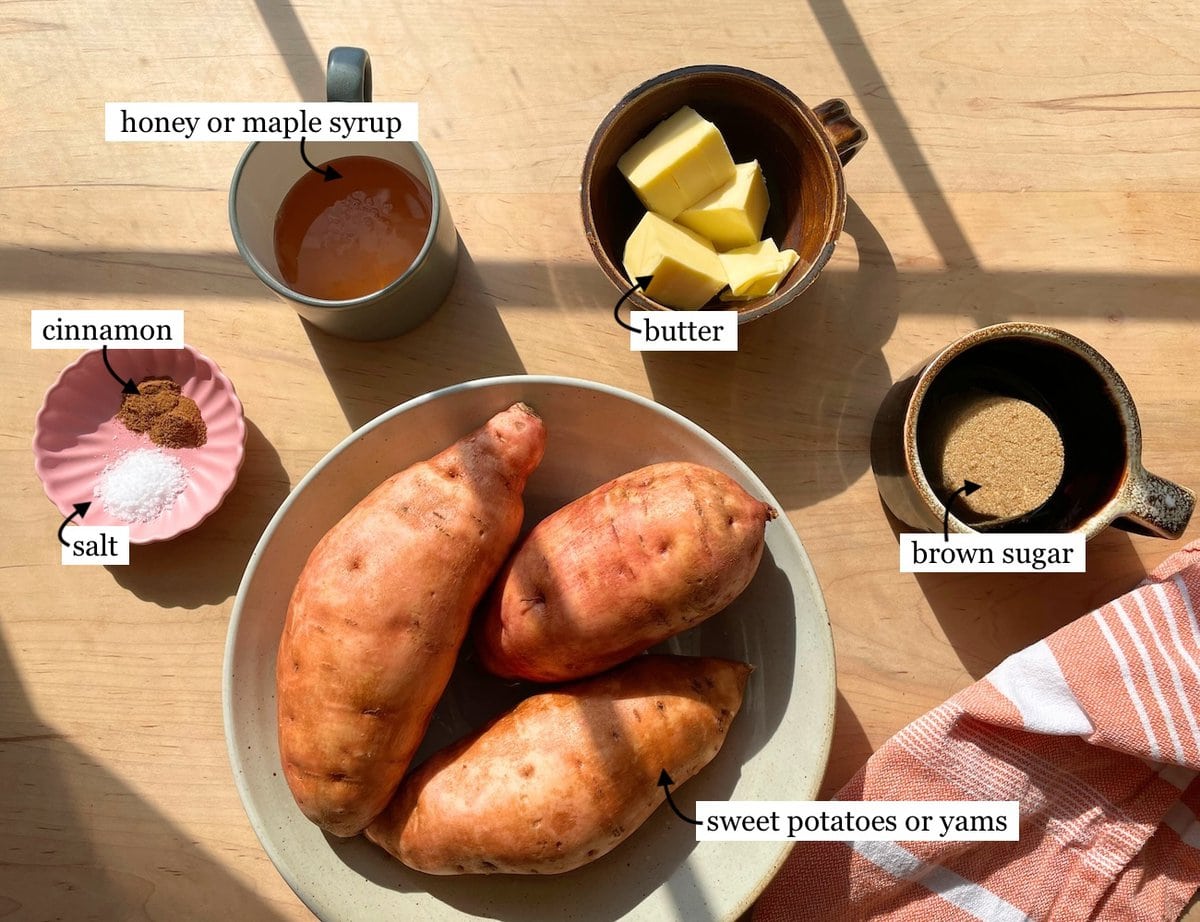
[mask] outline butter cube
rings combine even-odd
[[[647,212],[627,240],[624,255],[624,266],[631,279],[649,275],[653,276],[644,294],[661,304],[678,309],[697,309],[703,306],[727,285],[727,281],[720,257],[709,242],[695,233],[668,220],[653,212]]]
[[[791,249],[780,251],[770,237],[749,246],[735,249],[718,256],[727,274],[730,290],[721,294],[721,301],[749,300],[773,294],[782,279],[797,261],[798,255]]]
[[[750,246],[759,241],[769,206],[768,192],[758,162],[753,161],[735,165],[735,178],[682,212],[676,219],[678,223],[695,231],[710,240],[719,251]]]
[[[723,138],[715,125],[706,120],[689,107],[684,107],[655,127],[648,135],[637,142],[618,160],[618,168],[630,183],[638,197],[648,209],[670,219],[734,178],[734,163]]]

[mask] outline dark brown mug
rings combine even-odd
[[[656,125],[686,105],[714,123],[721,132],[735,162],[759,160],[771,203],[763,233],[773,238],[780,249],[795,249],[799,260],[772,295],[736,304],[740,324],[761,317],[788,304],[813,283],[831,256],[846,217],[846,193],[842,170],[867,140],[867,133],[842,99],[832,99],[810,109],[792,91],[768,77],[742,68],[719,65],[701,65],[681,68],[653,78],[628,93],[601,122],[588,149],[582,175],[581,204],[586,237],[603,271],[621,291],[630,287],[621,265],[625,242],[646,210],[617,168],[617,160]],[[629,299],[632,310],[671,310],[637,291]],[[735,306],[714,301],[717,307]]]
[[[907,525],[926,531],[941,530],[946,519],[945,501],[929,480],[921,435],[937,423],[940,411],[951,398],[968,390],[1019,398],[1034,404],[1054,422],[1064,445],[1063,474],[1057,488],[1046,502],[1028,514],[985,527],[973,528],[951,514],[948,530],[963,533],[979,531],[1082,533],[1087,540],[1110,524],[1139,533],[1168,538],[1179,538],[1187,525],[1196,501],[1193,492],[1146,471],[1141,462],[1142,436],[1137,411],[1129,391],[1113,367],[1091,346],[1067,332],[1035,323],[1011,322],[985,327],[960,338],[919,365],[893,385],[876,415],[871,440],[871,460],[881,497],[894,515]]]

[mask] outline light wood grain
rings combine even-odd
[[[1034,319],[1062,326],[1099,347],[1126,379],[1142,412],[1147,466],[1167,477],[1200,484],[1200,398],[1196,368],[1200,249],[1200,16],[1194,3],[1118,0],[1108,3],[814,1],[741,11],[726,2],[312,3],[136,0],[99,9],[80,0],[18,0],[0,6],[5,152],[0,161],[0,297],[7,335],[1,343],[0,444],[6,535],[0,574],[0,919],[311,919],[259,848],[230,780],[221,721],[220,673],[227,621],[241,571],[269,515],[311,465],[356,426],[408,397],[471,377],[525,371],[589,377],[652,397],[698,421],[737,451],[774,491],[802,536],[826,595],[839,655],[838,723],[824,793],[833,793],[882,740],[1016,650],[1128,587],[1178,545],[1109,531],[1092,543],[1086,576],[900,576],[893,527],[875,492],[866,449],[872,416],[892,380],[958,334],[999,319]],[[737,355],[634,355],[608,317],[614,294],[584,243],[577,200],[581,160],[595,125],[628,88],[675,65],[735,63],[773,75],[811,103],[842,95],[873,136],[846,172],[851,204],[844,237],[827,272],[794,308],[744,328]],[[466,250],[455,291],[435,318],[410,336],[383,344],[350,344],[310,331],[240,263],[227,230],[226,193],[240,144],[105,144],[102,103],[123,100],[282,100],[323,98],[323,57],[332,44],[363,44],[374,57],[376,99],[420,102],[423,142],[437,167]],[[189,342],[220,363],[239,389],[251,428],[238,489],[205,526],[166,545],[135,548],[130,568],[60,568],[53,534],[60,521],[34,476],[28,442],[42,394],[73,354],[28,349],[30,308],[183,307]]]

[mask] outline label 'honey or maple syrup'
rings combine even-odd
[[[295,292],[326,300],[347,300],[365,296],[386,287],[409,268],[424,244],[429,231],[433,202],[429,190],[403,167],[383,159],[366,156],[346,156],[328,162],[342,177],[327,182],[323,173],[309,171],[289,189],[277,213],[274,230],[274,246],[281,277]]]

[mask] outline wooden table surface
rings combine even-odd
[[[555,373],[594,379],[650,397],[697,421],[741,455],[781,501],[804,542],[826,595],[838,656],[837,727],[823,793],[833,793],[885,738],[1019,649],[1136,583],[1145,570],[1182,545],[1109,530],[1091,543],[1086,575],[899,575],[895,529],[875,490],[866,446],[873,415],[889,384],[920,359],[971,328],[1021,318],[1059,325],[1097,346],[1122,374],[1141,410],[1148,468],[1185,484],[1200,485],[1200,325],[1200,8],[1189,2],[1066,3],[845,0],[740,7],[717,0],[637,2],[248,3],[12,0],[0,7],[4,148],[0,161],[0,296],[5,318],[0,364],[10,376],[0,395],[5,533],[0,590],[0,919],[178,920],[311,918],[270,864],[249,826],[231,779],[222,731],[220,673],[228,619],[244,565],[267,520],[304,473],[349,431],[407,398],[459,381],[502,373]],[[788,85],[810,104],[844,96],[872,136],[846,173],[850,202],[844,235],[826,272],[793,308],[742,328],[738,354],[635,354],[610,318],[615,291],[593,261],[582,232],[577,193],[584,151],[598,121],[625,92],[646,78],[684,64],[720,62],[755,68]],[[105,101],[322,100],[324,55],[335,44],[364,45],[373,55],[376,100],[419,102],[423,143],[437,169],[465,248],[455,289],[436,317],[406,338],[356,345],[309,330],[253,277],[236,253],[226,220],[226,193],[242,144],[105,144],[102,115]],[[184,308],[188,342],[220,363],[243,399],[250,434],[238,487],[204,526],[170,543],[135,548],[128,568],[61,567],[55,532],[61,520],[34,475],[29,439],[44,392],[75,353],[29,349],[30,309]]]

